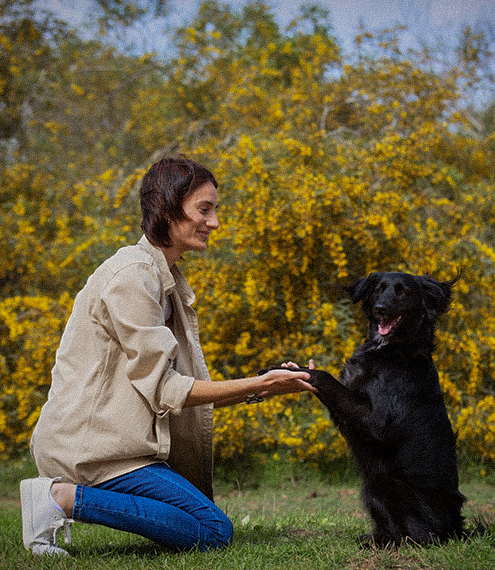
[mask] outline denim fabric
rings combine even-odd
[[[212,548],[220,548],[230,543],[233,535],[232,523],[220,509],[190,483],[165,464],[159,462],[91,487],[77,485],[73,519],[88,523],[98,524],[140,535],[170,548],[189,549],[196,547],[203,551]]]

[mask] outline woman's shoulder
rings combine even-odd
[[[89,278],[84,288],[89,294],[99,296],[104,291],[109,292],[117,288],[135,291],[141,286],[151,290],[155,288],[162,296],[176,287],[176,277],[170,272],[163,254],[159,249],[155,248],[146,241],[141,240],[136,244],[122,247],[103,262]]]
[[[155,265],[154,259],[150,252],[148,251],[138,243],[137,244],[129,245],[122,247],[115,252],[114,255],[107,259],[106,263],[110,266],[118,268],[130,265],[138,264]]]
[[[93,280],[98,280],[109,281],[119,276],[123,276],[131,274],[137,278],[139,274],[148,275],[152,275],[162,281],[165,286],[174,284],[174,279],[166,264],[161,262],[160,258],[141,241],[136,244],[128,245],[120,248],[110,257],[105,260],[96,270],[92,276]],[[163,257],[165,261],[164,255],[159,252]]]
[[[125,269],[131,269],[139,270],[139,266],[146,266],[151,269],[155,264],[152,256],[138,244],[121,247],[113,255],[108,258],[96,269],[95,274],[108,275],[108,276],[113,275]],[[158,272],[158,267],[154,270]]]

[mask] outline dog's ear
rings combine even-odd
[[[453,285],[458,281],[461,275],[459,271],[454,279],[444,282],[438,281],[429,276],[421,276],[420,283],[423,291],[425,304],[430,316],[434,319],[443,314],[449,309],[450,305]],[[430,314],[432,310],[434,314]]]
[[[345,287],[346,292],[349,294],[351,299],[354,304],[367,299],[376,286],[382,274],[378,272],[373,272],[368,275],[368,277],[357,280],[352,285]]]

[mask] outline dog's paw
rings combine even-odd
[[[330,374],[324,370],[316,369],[308,370],[311,376],[309,382],[320,391],[325,391],[325,387],[331,387],[328,385],[333,385],[337,380]]]
[[[258,370],[257,375],[262,375],[270,371],[275,370],[284,370],[297,371],[301,371],[310,372],[309,368],[305,367],[297,367],[283,366],[277,365],[279,366],[273,366],[271,367]]]
[[[307,367],[292,367],[274,366],[269,368],[263,369],[258,371],[258,375],[261,375],[269,371],[274,370],[281,370],[302,371],[306,372],[310,374],[310,378],[307,382],[313,386],[317,388],[323,387],[330,382],[335,381],[334,377],[327,372],[323,370],[315,369],[311,369]]]

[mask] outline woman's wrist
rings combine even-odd
[[[259,396],[255,393],[253,394],[248,394],[246,398],[246,404],[255,404],[260,403],[264,401],[264,397],[260,396]]]
[[[258,377],[247,378],[212,382],[201,380],[195,380],[187,398],[185,403],[185,407],[189,407],[211,403],[221,406],[226,404],[223,402],[236,403],[246,402],[247,398],[252,395],[263,391],[263,382]]]

